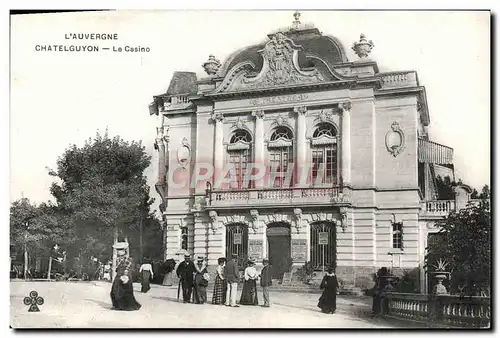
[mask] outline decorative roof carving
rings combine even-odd
[[[223,83],[217,91],[236,91],[252,89],[262,89],[280,86],[320,83],[325,81],[320,72],[316,69],[309,71],[301,70],[298,64],[298,51],[302,50],[302,47],[297,45],[282,33],[277,33],[271,36],[271,40],[267,42],[263,49],[258,52],[263,59],[263,66],[259,74],[255,76],[249,75],[251,69],[254,65],[250,62],[246,62],[239,67],[237,65],[233,70],[229,72]]]

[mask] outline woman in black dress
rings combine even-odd
[[[240,300],[240,305],[258,305],[258,301],[256,285],[256,281],[258,278],[258,274],[255,268],[255,262],[248,260],[248,266],[245,270],[244,275],[244,279],[245,279]]]
[[[150,281],[154,278],[153,269],[151,264],[149,260],[144,260],[144,261],[139,270],[139,271],[141,275],[141,292],[143,293],[147,293],[150,289]]]
[[[116,270],[117,273],[113,282],[110,296],[113,304],[113,310],[135,311],[140,309],[141,305],[136,300],[133,293],[132,276],[131,270],[132,266],[132,258],[126,257],[124,249],[118,251],[117,269]]]
[[[198,263],[195,267],[196,269],[196,273],[194,279],[194,287],[195,291],[193,295],[195,304],[205,304],[207,300],[207,293],[206,288],[208,285],[208,278],[207,264],[204,257],[198,258]]]
[[[321,308],[322,312],[331,314],[336,312],[336,299],[338,284],[337,278],[335,275],[333,267],[329,267],[327,272],[323,278],[320,287],[323,291],[323,292],[319,300],[318,307]]]

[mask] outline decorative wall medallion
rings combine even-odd
[[[391,125],[391,130],[387,132],[385,139],[387,150],[395,157],[399,155],[403,151],[405,147],[405,136],[403,132],[400,127],[398,122],[393,122]]]
[[[181,168],[186,168],[189,163],[191,154],[191,150],[187,138],[184,137],[179,148],[177,152],[177,157],[179,165],[180,163]]]

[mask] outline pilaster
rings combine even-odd
[[[339,108],[342,113],[342,129],[341,133],[342,137],[341,141],[342,153],[341,151],[342,175],[343,183],[347,184],[351,183],[351,130],[350,132],[351,120],[350,116],[351,110],[351,103],[348,101],[339,104]]]
[[[215,126],[214,155],[213,153],[214,165],[214,177],[217,178],[224,169],[223,160],[224,151],[223,140],[223,129],[224,117],[222,113],[218,112],[212,112],[211,118]]]
[[[260,110],[255,110],[257,111],[252,111],[252,116],[255,117],[255,121],[254,144],[254,163],[265,164],[264,155],[265,157],[264,134],[264,111]],[[262,188],[264,184],[264,180],[260,179],[255,181],[255,188]]]
[[[306,119],[307,107],[303,106],[294,107],[294,111],[297,115],[297,120],[296,145],[297,143],[296,152],[296,165],[298,177],[302,177],[302,171],[305,167],[307,160],[307,155],[306,132]],[[298,179],[299,185],[302,180]]]

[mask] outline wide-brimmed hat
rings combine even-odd
[[[113,247],[114,248],[117,250],[124,250],[128,249],[129,245],[128,242],[118,242],[114,244]]]
[[[238,258],[238,255],[235,253],[233,253],[232,256],[232,258]]]
[[[264,263],[268,262],[266,263],[269,263],[269,259],[265,258],[264,258],[262,262]]]
[[[198,256],[197,260],[200,261],[204,261],[205,259],[206,258],[202,256]]]

